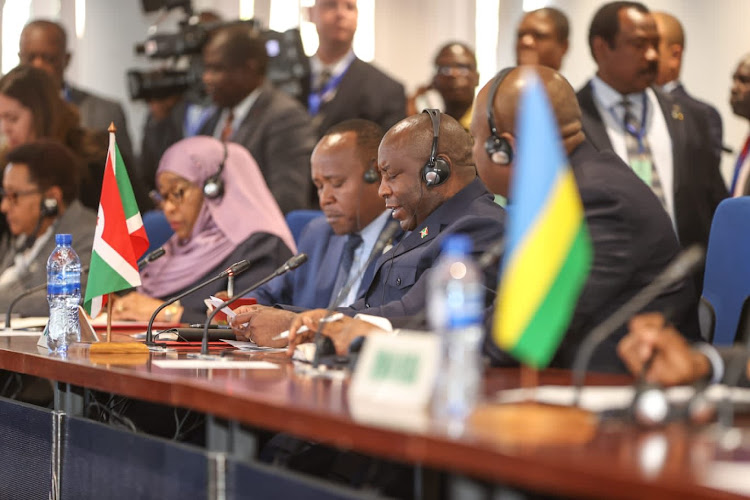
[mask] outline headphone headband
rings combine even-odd
[[[500,85],[507,76],[516,67],[507,67],[500,71],[494,78],[487,100],[487,118],[490,132],[490,136],[485,143],[485,149],[492,162],[501,165],[507,165],[511,163],[513,158],[513,150],[509,142],[504,138],[500,137],[495,121],[494,114],[494,101],[497,92]]]
[[[423,113],[427,113],[431,120],[433,128],[433,137],[430,155],[429,159],[422,169],[422,179],[428,187],[434,187],[446,181],[450,174],[450,166],[447,161],[439,157],[437,152],[438,148],[441,114],[439,110],[430,108],[423,110]]]

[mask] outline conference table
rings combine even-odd
[[[70,401],[86,389],[202,412],[208,416],[210,437],[205,451],[212,461],[217,454],[238,455],[233,443],[254,428],[287,433],[298,437],[412,465],[423,471],[443,473],[448,496],[486,498],[499,487],[564,497],[605,498],[742,498],[750,494],[750,441],[741,424],[730,433],[712,426],[696,427],[677,422],[660,429],[643,429],[624,418],[599,419],[588,429],[576,428],[558,429],[542,434],[500,426],[491,416],[496,405],[484,405],[490,418],[473,418],[461,428],[446,426],[424,415],[417,419],[391,411],[362,414],[354,409],[348,397],[350,378],[345,372],[313,373],[309,366],[290,361],[283,353],[227,353],[227,359],[262,360],[275,364],[273,369],[177,369],[156,367],[157,360],[186,358],[186,352],[151,352],[138,355],[96,356],[84,350],[74,350],[63,359],[35,346],[37,338],[26,336],[0,337],[0,369],[56,380],[55,414],[73,418],[78,411]],[[518,368],[489,368],[484,383],[487,402],[499,390],[519,387]],[[590,374],[586,384],[603,385],[629,385],[633,380],[626,376]],[[540,384],[570,384],[570,372],[551,369],[540,372]],[[229,498],[208,487],[210,498]],[[239,462],[253,461],[247,452]],[[431,496],[417,488],[417,495]]]

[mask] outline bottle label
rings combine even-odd
[[[446,321],[448,329],[458,329],[479,324],[482,324],[484,306],[482,288],[476,285],[466,287],[462,286],[452,287],[448,287],[446,299]]]

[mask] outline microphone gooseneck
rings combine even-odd
[[[146,267],[152,262],[160,258],[165,255],[165,250],[163,247],[159,247],[151,252],[138,262],[138,270],[141,271]]]
[[[594,351],[601,343],[627,321],[631,317],[641,310],[666,289],[690,274],[702,263],[705,253],[702,246],[695,244],[680,252],[674,260],[649,284],[634,295],[617,310],[591,330],[584,339],[574,360],[572,369],[573,385],[575,390],[574,405],[578,405],[580,401],[580,395],[587,369]]]
[[[204,356],[208,355],[208,330],[214,318],[220,310],[232,304],[240,298],[246,295],[273,279],[304,264],[307,260],[307,254],[301,253],[292,257],[272,273],[261,280],[221,304],[214,309],[209,316],[204,326],[201,350],[201,355]]]
[[[330,302],[323,320],[333,313],[336,306],[340,303],[343,298],[348,296],[352,288],[361,278],[370,266],[382,253],[386,245],[392,240],[399,229],[401,225],[395,220],[391,220],[386,225],[378,237],[365,263],[358,271],[352,279],[349,279]],[[330,346],[324,347],[326,337],[323,336],[321,331],[323,322],[325,321],[321,320],[315,333],[314,342],[316,347],[312,365],[316,368],[320,362],[320,356],[324,354],[328,355],[332,353],[323,351],[330,351]]]
[[[146,333],[146,345],[153,345],[153,335],[152,330],[154,321],[158,314],[165,308],[186,296],[214,282],[226,277],[231,273],[237,275],[247,270],[251,266],[247,260],[243,260],[234,264],[216,276],[198,284],[184,292],[169,299],[160,305],[153,313],[149,321]]]

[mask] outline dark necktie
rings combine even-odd
[[[623,125],[629,165],[640,178],[649,186],[665,208],[666,202],[663,188],[657,171],[655,166],[650,148],[645,132],[640,124],[631,110],[631,103],[625,98],[620,104],[624,110]],[[643,113],[647,112],[644,108]]]
[[[341,257],[341,263],[338,271],[336,280],[331,297],[331,302],[337,299],[340,292],[347,283],[354,259],[355,251],[363,242],[362,237],[358,234],[352,234],[348,236]],[[342,304],[332,304],[333,307],[338,306]],[[338,300],[344,300],[346,297],[342,297]]]
[[[322,92],[331,79],[332,73],[328,68],[324,68],[321,72],[318,83],[317,88],[317,92]]]
[[[231,138],[233,130],[233,123],[234,119],[233,110],[229,108],[229,112],[226,119],[225,124],[222,130],[221,135],[221,142],[227,142]]]

